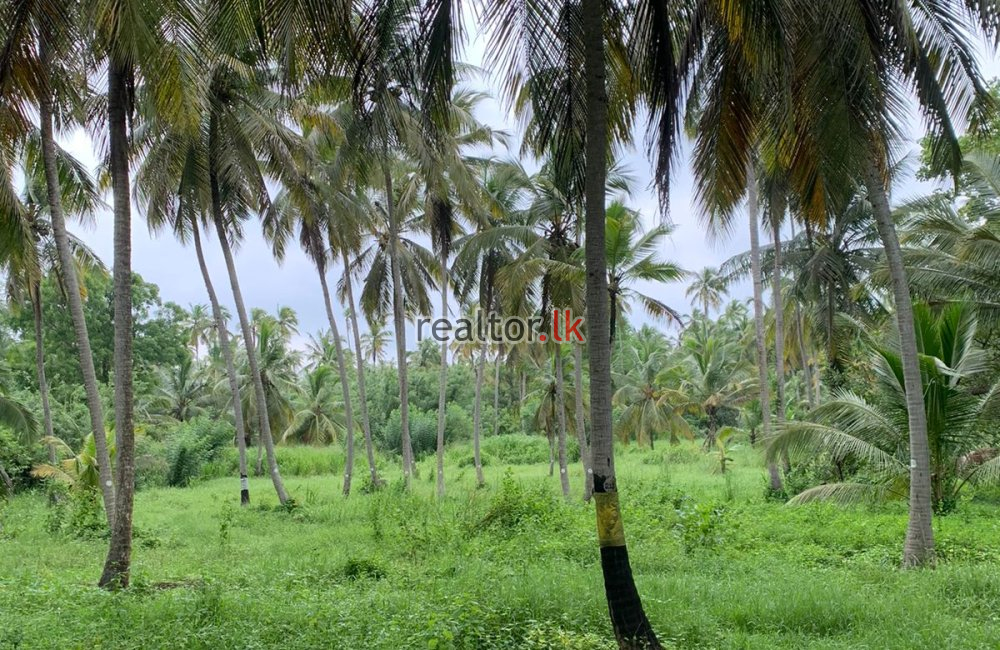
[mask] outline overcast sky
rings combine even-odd
[[[258,229],[251,224],[246,228],[247,236],[236,255],[242,291],[249,307],[259,307],[273,312],[279,306],[288,305],[298,312],[301,334],[294,344],[300,348],[311,334],[328,328],[316,273],[311,263],[293,245],[282,266],[275,262]],[[663,256],[692,271],[708,266],[716,266],[732,255],[749,248],[746,218],[739,218],[731,237],[710,242],[699,222],[697,209],[693,201],[693,181],[686,155],[683,151],[671,183],[670,216],[676,227],[662,252]],[[175,302],[187,308],[192,304],[207,303],[207,296],[193,250],[176,242],[168,232],[154,238],[147,230],[142,214],[133,209],[133,269],[147,281],[159,284],[162,300]],[[638,181],[635,194],[629,200],[630,205],[641,212],[647,224],[652,225],[659,219],[658,201],[652,183],[652,170],[643,145],[644,124],[637,124],[637,150],[628,153],[624,161]],[[112,258],[112,214],[107,210],[99,214],[94,227],[73,226],[75,231],[110,265]],[[215,237],[206,233],[205,245],[207,259],[219,297],[234,313],[224,262]],[[479,118],[492,126],[518,135],[516,120],[497,101],[489,101],[479,110]],[[683,313],[690,312],[684,282],[643,288]],[[70,151],[93,168],[96,164],[93,147],[87,135],[80,131],[62,135],[61,142]],[[911,176],[900,180],[894,190],[894,198],[901,200],[929,190],[933,186],[917,181]],[[466,47],[465,60],[481,66],[485,47],[481,36]],[[985,77],[990,78],[1000,75],[1000,67],[994,54],[982,56]],[[915,114],[910,121],[914,152],[923,128]],[[748,286],[737,286],[732,289],[733,296],[742,298],[749,294]],[[340,278],[340,266],[331,269],[331,281]],[[408,349],[415,347],[412,327],[407,337]],[[651,322],[648,317],[636,312],[632,320]],[[343,308],[335,304],[337,318],[342,320]]]

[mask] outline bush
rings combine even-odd
[[[137,435],[136,440],[135,460],[136,468],[135,480],[137,489],[167,486],[168,465],[166,450],[164,444],[147,435]]]
[[[409,423],[411,443],[416,458],[421,458],[435,452],[437,444],[437,410],[423,410],[411,407],[409,414]],[[472,421],[466,410],[457,404],[452,403],[447,406],[445,425],[445,443],[469,439],[472,434]],[[390,415],[383,434],[383,444],[386,449],[394,453],[401,453],[401,424],[399,409],[393,411]]]
[[[46,528],[52,533],[65,532],[79,539],[98,539],[108,536],[107,522],[100,493],[97,489],[89,488],[69,489],[60,484],[52,483],[49,490],[55,497],[50,503],[50,509],[46,519]]]
[[[30,475],[32,464],[32,456],[29,448],[18,440],[13,434],[5,430],[0,430],[0,463],[12,480],[16,490],[34,485],[36,481]],[[0,496],[6,495],[6,486],[0,481]]]
[[[502,478],[499,490],[494,496],[485,514],[476,525],[477,530],[492,532],[504,537],[513,535],[524,530],[535,533],[544,528],[562,528],[558,525],[566,513],[552,493],[542,483],[536,483],[527,488],[514,479],[509,468]]]
[[[276,446],[276,453],[280,470],[283,476],[292,476],[303,477],[342,473],[345,461],[345,452],[340,446],[331,446],[319,447],[303,445],[299,446]],[[199,478],[208,479],[234,477],[238,475],[239,461],[238,450],[234,448],[226,448],[212,460],[203,464],[199,473]],[[251,447],[247,449],[248,465],[251,475],[256,467],[257,447]],[[355,453],[355,460],[359,463],[366,463],[363,453]],[[264,462],[266,468],[266,458]]]
[[[484,437],[481,442],[481,453],[484,457],[488,455],[495,464],[504,465],[519,465],[541,463],[547,463],[549,459],[549,443],[547,437],[539,435],[513,434],[505,435]],[[567,463],[578,463],[580,458],[578,441],[571,433],[567,441]]]
[[[166,443],[166,484],[175,487],[184,487],[199,476],[202,467],[205,463],[215,460],[225,448],[231,445],[234,438],[234,429],[227,422],[203,418],[180,424],[169,436]]]
[[[543,436],[531,436],[522,434],[484,437],[481,443],[481,450],[483,454],[487,454],[500,464],[515,465],[540,463],[547,462],[549,457],[549,448],[547,439]]]

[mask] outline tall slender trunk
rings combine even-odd
[[[585,215],[586,307],[590,377],[593,468],[597,526],[605,588],[612,626],[620,648],[658,650],[661,646],[644,612],[631,570],[625,539],[615,473],[612,428],[611,336],[605,248],[607,150],[609,141],[604,38],[604,2],[600,0],[582,0],[581,15],[584,49],[584,68],[586,87],[586,124]]]
[[[570,487],[568,475],[567,450],[567,426],[564,381],[564,367],[561,350],[557,345],[554,351],[554,362],[556,374],[556,404],[559,429],[558,438],[558,455],[561,486],[564,498],[569,499],[570,493]]]
[[[750,234],[751,268],[753,291],[754,317],[760,404],[762,416],[762,438],[767,440],[771,432],[771,409],[769,385],[767,352],[765,342],[764,318],[763,283],[758,227],[759,215],[759,206],[754,164],[752,160],[748,165],[747,175],[748,199],[748,211]],[[782,481],[775,462],[768,462],[768,470],[771,490],[776,493],[782,491]]]
[[[523,370],[520,371],[519,388],[518,417],[522,433],[526,433],[527,431],[523,414],[523,407],[527,392],[527,379],[526,374]]]
[[[350,262],[346,248],[342,248],[342,259],[345,270],[345,285],[349,308],[351,315],[351,324],[355,349],[357,372],[358,391],[367,458],[369,467],[371,484],[374,490],[380,487],[382,482],[378,475],[371,432],[367,401],[364,355],[362,351],[360,332],[351,279],[347,273],[350,266]]]
[[[114,290],[114,357],[115,379],[114,402],[116,442],[116,478],[115,511],[108,554],[99,584],[103,587],[113,589],[129,587],[135,466],[134,459],[133,384],[133,349],[131,245],[131,222],[127,119],[128,92],[127,83],[131,71],[112,58],[108,72],[108,117],[114,224],[113,286]]]
[[[808,357],[804,334],[804,321],[799,303],[795,301],[795,313],[799,352],[803,373],[806,400],[810,408],[814,408],[816,404],[813,398],[813,376],[811,364]]]
[[[440,361],[438,414],[437,412],[436,467],[437,497],[442,499],[445,495],[444,462],[444,455],[446,412],[447,373],[448,372],[447,357],[448,349],[447,342],[443,340],[441,344]],[[443,319],[448,319],[448,307],[447,298],[448,290],[447,249],[442,245],[440,258],[442,277],[441,306]]]
[[[44,433],[48,441],[47,448],[49,463],[54,466],[58,461],[55,445],[53,440],[54,436],[49,390],[45,369],[45,354],[44,350],[42,310],[40,285],[38,281],[34,280],[30,289],[34,326],[36,372],[39,385],[40,399],[42,408]]]
[[[62,206],[54,136],[51,91],[45,90],[40,94],[39,109],[42,155],[53,235],[59,258],[68,305],[72,321],[92,431],[94,437],[100,484],[106,516],[109,526],[113,525],[115,510],[115,492],[101,401],[87,326],[80,294],[78,277],[66,227]],[[43,37],[40,43],[43,74],[49,70],[48,48]]]
[[[549,449],[549,455],[548,476],[551,477],[554,475],[555,458],[555,436],[549,433],[548,437]],[[554,416],[554,402],[553,400],[552,410]]]
[[[867,188],[880,235],[883,242],[895,300],[896,319],[899,333],[905,394],[908,414],[910,457],[910,483],[909,518],[901,566],[907,568],[934,564],[935,556],[932,522],[932,483],[930,465],[930,455],[912,303],[900,246],[882,178],[873,161],[869,160],[865,170]]]
[[[580,452],[580,458],[584,473],[584,490],[583,497],[584,501],[589,502],[593,491],[593,472],[590,460],[590,451],[586,436],[583,393],[583,378],[582,367],[583,363],[582,352],[582,345],[573,343],[574,361],[575,417],[577,432],[577,436]]]
[[[493,416],[493,436],[499,435],[499,403],[500,387],[503,352],[502,343],[498,349],[497,358],[495,359],[494,378],[494,394],[493,405],[494,409]]]
[[[280,503],[285,504],[289,499],[281,477],[271,432],[266,397],[255,348],[255,339],[247,313],[226,229],[217,179],[213,170],[209,172],[212,197],[212,217],[225,261],[247,355],[255,401],[257,408],[259,439],[266,453],[271,479]]]
[[[780,428],[785,423],[785,366],[784,319],[782,289],[782,245],[780,231],[780,227],[783,220],[786,206],[784,194],[779,192],[779,196],[773,201],[771,206],[773,250],[772,287],[772,300],[775,323],[775,336],[776,402],[775,406],[776,424]],[[782,455],[783,468],[787,475],[790,470],[790,461],[787,452]]]
[[[215,289],[205,260],[200,233],[200,224],[194,223],[192,230],[196,255],[209,298],[219,345],[225,366],[231,395],[233,402],[234,422],[239,460],[240,498],[241,506],[249,505],[250,501],[246,444],[246,430],[238,379],[227,327]]]
[[[486,356],[486,350],[487,346],[485,342],[480,342],[480,356],[476,366],[476,372],[473,421],[473,443],[474,463],[476,471],[477,486],[481,487],[485,484],[481,461],[480,448],[482,421],[482,391],[484,376],[484,368]]]
[[[349,496],[354,463],[354,425],[352,403],[346,363],[339,331],[333,311],[331,299],[324,266],[317,267],[320,280],[326,312],[330,327],[335,349],[344,405],[345,422],[346,426],[345,455],[345,469],[342,489],[344,496]]]
[[[388,249],[393,287],[393,318],[399,388],[401,431],[401,447],[404,481],[407,491],[411,486],[411,477],[414,466],[414,460],[410,436],[409,421],[407,362],[406,355],[405,306],[398,250],[399,226],[395,212],[391,172],[387,160],[383,160],[383,172],[385,185],[387,213],[389,221],[389,245]]]

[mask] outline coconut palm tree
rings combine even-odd
[[[385,322],[377,319],[374,320],[368,319],[368,331],[360,337],[365,351],[365,356],[371,358],[373,364],[378,364],[385,361],[385,350],[391,335],[385,326]]]
[[[620,315],[628,313],[631,303],[637,302],[650,314],[676,324],[681,323],[681,316],[677,311],[653,296],[641,292],[633,286],[639,282],[665,283],[682,279],[688,273],[675,264],[661,260],[657,254],[663,239],[670,235],[671,228],[660,225],[644,233],[639,214],[616,200],[606,208],[606,233],[605,237],[611,317],[610,328],[611,338],[615,337],[616,325]]]
[[[22,221],[16,231],[20,236],[20,242],[12,242],[7,246],[2,263],[7,275],[7,298],[15,305],[28,301],[33,314],[36,375],[38,380],[43,419],[43,436],[54,439],[49,390],[45,369],[45,355],[43,331],[41,282],[44,275],[54,275],[60,282],[65,280],[60,271],[59,255],[50,221],[44,218],[50,213],[41,147],[40,133],[36,131],[29,134],[23,145],[20,166],[24,181],[19,210],[13,212],[13,216]],[[71,215],[88,218],[101,202],[94,182],[81,164],[59,148],[56,161],[59,166],[62,204]],[[98,256],[79,239],[68,234],[76,274],[80,276],[97,271],[106,272]],[[73,291],[83,294],[83,286],[72,287],[61,285],[64,294]],[[56,447],[50,443],[48,447],[50,464],[55,464]]]
[[[293,400],[299,393],[301,388],[298,382],[297,369],[301,366],[298,352],[289,349],[289,342],[278,319],[268,314],[262,314],[253,321],[253,329],[256,333],[253,356],[257,362],[264,399],[258,402],[256,385],[249,370],[249,354],[242,359],[244,372],[239,373],[244,379],[241,391],[244,412],[255,417],[259,423],[265,415],[269,430],[285,432],[296,417]]]
[[[274,224],[268,229],[272,234],[272,247],[278,260],[283,258],[284,243],[280,241],[284,233],[291,233],[297,228],[299,232],[298,239],[303,250],[314,264],[319,278],[328,322],[336,358],[342,394],[342,405],[347,433],[345,470],[343,484],[343,493],[346,497],[350,494],[354,455],[354,420],[347,365],[337,322],[333,310],[331,294],[327,280],[327,267],[330,261],[325,236],[332,227],[330,215],[317,204],[308,200],[296,200],[296,193],[285,190],[272,205],[269,218]],[[310,389],[317,388],[310,382]]]
[[[514,306],[522,307],[530,303],[530,293],[526,292],[512,296],[503,294],[498,283],[498,273],[524,250],[521,237],[533,238],[534,234],[524,224],[525,212],[522,207],[531,184],[528,175],[520,164],[514,161],[487,160],[482,162],[481,177],[482,204],[486,215],[476,220],[476,232],[456,241],[457,255],[451,272],[456,293],[460,301],[474,309],[466,313],[467,318],[475,319],[475,308],[488,313],[501,313],[520,310]],[[482,341],[477,344],[479,359],[476,364],[476,384],[474,402],[473,453],[478,485],[484,484],[480,452],[481,422],[481,405],[485,359],[489,342]],[[514,342],[512,351],[523,347]]]
[[[429,289],[434,286],[438,271],[436,257],[410,234],[416,219],[404,220],[404,215],[415,214],[420,196],[420,178],[401,164],[399,183],[394,182],[390,173],[385,182],[386,191],[391,192],[384,208],[376,199],[370,206],[371,219],[367,226],[366,243],[352,262],[349,273],[364,278],[360,304],[369,322],[384,321],[391,314],[394,320],[394,336],[397,354],[397,369],[400,378],[402,435],[401,440],[405,482],[409,485],[414,464],[408,425],[408,406],[403,398],[408,396],[409,387],[406,380],[407,362],[405,350],[405,320],[407,316],[431,313]]]
[[[748,402],[756,391],[756,387],[738,341],[721,333],[710,332],[706,335],[701,329],[690,329],[681,340],[686,356],[679,365],[665,370],[660,382],[664,385],[680,385],[681,394],[687,396],[687,405],[668,399],[667,401],[696,412],[705,418],[707,427],[705,442],[706,451],[715,446],[715,436],[721,424],[720,417],[727,411],[734,411]]]
[[[689,57],[689,63],[700,67],[694,78],[700,87],[693,95],[709,101],[699,108],[704,134],[695,148],[697,175],[703,179],[699,193],[724,213],[736,204],[746,188],[747,170],[756,150],[789,152],[779,163],[789,172],[787,183],[803,215],[813,222],[822,222],[830,206],[864,186],[869,195],[889,265],[907,376],[914,470],[909,524],[902,565],[915,566],[933,562],[929,461],[911,302],[886,190],[889,154],[901,135],[898,128],[910,88],[929,124],[933,166],[956,172],[961,158],[951,116],[966,117],[984,91],[967,34],[980,28],[995,36],[998,10],[993,3],[969,5],[957,2],[872,4],[851,0],[820,8],[804,3],[801,11],[785,12],[767,3],[746,3],[738,13],[707,3],[712,13],[701,17],[692,51],[710,55]],[[929,24],[939,27],[929,31],[917,26]],[[743,28],[729,29],[737,19]],[[663,101],[662,112],[672,106]]]
[[[185,325],[187,331],[188,341],[188,345],[191,349],[196,360],[198,359],[200,348],[202,344],[207,346],[211,344],[210,334],[213,328],[213,320],[207,307],[201,304],[194,304],[189,311]]]
[[[75,116],[80,122],[82,101],[87,89],[86,74],[81,68],[81,9],[79,5],[66,6],[61,3],[38,2],[34,3],[4,3],[3,24],[11,26],[5,35],[0,64],[1,91],[9,106],[18,107],[4,123],[6,141],[14,142],[23,137],[29,127],[23,117],[29,97],[37,98],[41,156],[53,234],[66,287],[79,287],[70,240],[66,229],[59,178],[60,150],[55,141],[54,128],[56,111],[70,123]],[[106,447],[104,416],[81,298],[78,292],[69,291],[67,300],[73,322],[91,425],[95,439],[101,492],[109,525],[113,522],[116,512],[115,493],[110,456]],[[28,75],[18,72],[31,69],[36,72]]]
[[[213,14],[205,16],[204,33],[209,36],[199,43],[200,49],[178,48],[176,59],[187,66],[184,78],[191,83],[184,87],[189,122],[181,123],[160,118],[155,109],[160,96],[150,92],[138,95],[139,110],[148,114],[148,125],[136,137],[146,151],[137,190],[147,203],[147,219],[169,222],[178,236],[193,235],[196,251],[201,251],[201,221],[214,228],[223,252],[256,398],[260,438],[267,457],[273,485],[282,504],[289,499],[277,464],[265,402],[266,398],[254,350],[255,340],[237,275],[232,246],[243,234],[242,223],[251,211],[266,212],[270,200],[264,175],[282,179],[297,170],[292,152],[301,151],[298,138],[286,125],[288,101],[273,89],[273,72],[264,69],[255,46],[226,33],[226,18]],[[229,351],[222,313],[213,298],[213,309],[224,355]],[[211,299],[214,292],[201,255],[199,261]],[[231,389],[236,386],[229,370]]]
[[[921,367],[932,462],[932,501],[935,512],[942,513],[954,509],[959,493],[966,485],[989,484],[1000,481],[1000,457],[996,452],[997,441],[986,423],[996,416],[1000,400],[1000,383],[978,396],[967,385],[985,370],[984,353],[975,340],[977,325],[974,306],[960,302],[945,306],[938,314],[925,304],[916,304],[914,313],[920,336]],[[836,462],[853,459],[871,473],[866,481],[863,473],[856,481],[824,484],[806,490],[792,500],[799,503],[820,498],[847,502],[908,497],[909,466],[907,402],[898,341],[888,348],[874,343],[877,338],[868,333],[872,364],[877,377],[876,394],[871,400],[849,391],[838,392],[833,399],[814,409],[806,420],[786,424],[767,441],[770,457],[787,451],[796,454],[830,453]]]
[[[710,311],[721,307],[724,297],[728,292],[728,284],[725,277],[720,273],[719,269],[712,267],[706,267],[694,274],[691,282],[685,292],[686,296],[692,299],[692,303],[702,307],[702,311],[706,317],[710,316]]]
[[[346,417],[341,405],[337,405],[333,398],[335,393],[333,385],[336,377],[331,367],[320,365],[305,375],[305,386],[293,418],[282,437],[282,442],[290,440],[312,445],[336,443],[340,434],[347,430]]]
[[[160,372],[160,381],[154,402],[156,408],[175,420],[183,422],[194,418],[204,412],[203,406],[207,392],[207,388],[190,356],[184,356],[176,367],[165,369]]]
[[[625,346],[625,354],[630,357],[628,362],[629,370],[626,374],[614,374],[616,385],[620,386],[614,396],[614,404],[624,407],[616,426],[615,433],[626,444],[634,437],[638,445],[648,444],[652,449],[655,437],[667,433],[671,444],[678,444],[681,437],[693,440],[693,433],[683,415],[689,408],[689,398],[676,388],[669,388],[668,384],[661,382],[663,370],[668,361],[666,351],[661,348],[647,349]]]
[[[563,346],[550,346],[549,353],[563,357],[562,363],[554,361],[550,364],[543,356],[541,363],[535,370],[540,380],[540,387],[533,394],[529,394],[529,399],[538,398],[538,404],[533,419],[534,426],[546,435],[550,449],[549,476],[554,475],[554,466],[558,458],[561,483],[567,482],[567,432],[574,432],[575,422],[571,417],[572,402],[567,397],[573,389],[572,384],[567,378],[559,376],[568,360],[570,351]],[[568,483],[563,489],[564,496],[568,496]]]

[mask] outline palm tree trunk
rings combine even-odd
[[[255,472],[255,476],[262,476],[264,472],[263,468],[264,446],[261,431],[260,433],[259,416],[258,414],[257,450]],[[251,347],[256,347],[252,344],[251,342]]]
[[[108,554],[99,584],[103,587],[113,589],[129,587],[135,464],[134,450],[133,393],[133,349],[131,245],[131,221],[127,121],[128,90],[126,85],[130,72],[124,65],[112,60],[108,72],[108,117],[114,224],[113,286],[114,290],[114,357],[115,379],[114,402],[116,442],[116,477],[115,512]]]
[[[585,502],[589,502],[593,491],[593,472],[590,460],[590,451],[586,436],[583,395],[582,346],[578,344],[573,344],[574,359],[575,405],[575,417],[577,432],[577,436],[580,452],[580,458],[584,473],[584,491],[583,498]]]
[[[527,380],[526,373],[522,370],[520,373],[519,390],[518,417],[522,432],[526,434],[527,430],[523,414],[523,405],[526,398],[527,390]]]
[[[910,483],[909,518],[901,566],[907,568],[934,564],[935,556],[932,522],[932,498],[929,444],[912,304],[901,250],[881,174],[877,171],[874,161],[870,160],[866,168],[866,183],[878,228],[884,247],[894,295],[899,334],[908,417],[910,454]]]
[[[474,427],[473,436],[473,441],[474,463],[476,471],[477,483],[477,487],[482,487],[485,483],[481,462],[480,447],[482,420],[482,390],[484,378],[484,368],[486,356],[486,342],[480,342],[480,356],[476,366],[476,377],[474,403],[473,423]]]
[[[446,341],[441,342],[441,352],[439,382],[439,394],[437,420],[436,462],[437,497],[442,499],[445,495],[444,464],[444,455],[446,412],[447,375],[448,368],[447,363],[448,346]],[[443,319],[448,319],[448,309],[447,300],[448,288],[447,263],[447,250],[445,246],[441,246],[440,258],[442,277],[441,306]]]
[[[776,424],[780,428],[785,422],[785,366],[784,321],[782,287],[782,269],[780,225],[784,217],[785,207],[785,199],[783,194],[779,192],[779,196],[774,200],[771,208],[772,214],[773,261],[772,278],[772,299],[775,323],[775,336],[776,402],[775,406]],[[787,452],[782,455],[783,468],[786,474],[790,471],[790,461]]]
[[[549,459],[548,476],[551,477],[554,475],[555,457],[555,436],[548,434],[549,452]]]
[[[44,433],[48,441],[47,448],[49,464],[54,466],[58,462],[55,445],[53,441],[54,435],[49,390],[45,370],[45,358],[42,321],[42,310],[40,286],[38,281],[32,281],[31,297],[34,325],[36,373],[39,385],[40,398],[43,415],[43,425]]]
[[[343,496],[349,496],[354,463],[354,427],[352,403],[346,363],[339,331],[333,311],[329,289],[324,268],[317,267],[323,295],[326,312],[330,327],[335,349],[344,405],[346,432],[345,470],[343,484]]]
[[[494,375],[494,395],[493,404],[494,408],[493,415],[493,436],[499,435],[499,399],[501,372],[501,365],[503,354],[502,343],[498,349],[496,361],[495,362]]]
[[[91,430],[94,436],[100,484],[105,512],[109,527],[113,525],[115,510],[115,492],[104,421],[103,409],[93,359],[86,320],[84,315],[75,263],[70,246],[61,200],[53,126],[52,101],[49,92],[41,92],[39,104],[39,114],[43,163],[54,239],[58,254],[80,362],[80,366],[91,423]],[[40,42],[43,73],[49,69],[47,48],[43,37]]]
[[[564,498],[568,500],[570,496],[570,487],[568,475],[567,450],[567,427],[564,382],[564,371],[561,350],[557,346],[554,351],[554,362],[556,374],[556,406],[558,413],[559,434],[558,439],[558,455],[561,486]]]
[[[383,172],[385,184],[387,210],[389,221],[389,252],[393,291],[393,318],[399,388],[401,431],[401,451],[405,487],[408,491],[411,486],[411,477],[414,466],[414,460],[410,436],[409,419],[408,390],[404,297],[398,251],[399,225],[395,215],[392,180],[388,160],[383,160]]]
[[[799,303],[796,300],[795,307],[795,315],[796,319],[799,353],[801,361],[805,386],[805,396],[810,409],[815,407],[812,388],[813,382],[813,376],[811,364],[808,357],[805,343],[804,330],[804,321]]]
[[[346,247],[341,250],[345,271],[345,285],[351,316],[351,322],[356,359],[358,391],[367,458],[370,472],[371,488],[376,489],[381,486],[382,482],[378,475],[371,432],[367,401],[364,356],[362,350],[360,332],[354,299],[351,278],[346,274],[350,263]]]
[[[225,261],[247,355],[257,411],[260,441],[265,451],[273,485],[275,489],[280,503],[285,504],[289,498],[283,483],[280,473],[273,442],[265,393],[254,344],[255,339],[247,313],[225,225],[218,185],[214,172],[210,172],[210,179],[212,198],[213,219]]]
[[[606,596],[613,630],[621,648],[659,650],[661,646],[644,612],[631,570],[625,539],[615,474],[612,429],[611,333],[605,250],[607,149],[609,140],[604,37],[604,2],[600,0],[582,0],[581,13],[584,48],[584,69],[586,88],[586,128],[585,171],[586,239],[585,244],[587,340],[589,350],[593,467],[597,525]]]
[[[752,160],[748,165],[747,179],[751,261],[751,268],[753,287],[754,316],[760,403],[762,416],[762,438],[767,440],[771,432],[771,409],[769,389],[768,366],[764,327],[763,279],[758,230],[759,211],[758,196],[754,164]],[[782,481],[775,463],[769,461],[768,466],[771,492],[776,493],[782,491]]]
[[[240,499],[241,506],[249,505],[250,501],[246,444],[246,430],[239,387],[239,381],[236,371],[227,327],[221,308],[204,256],[200,233],[200,224],[194,223],[192,230],[196,254],[210,302],[219,345],[226,369],[227,377],[233,402],[234,422],[239,459]]]

